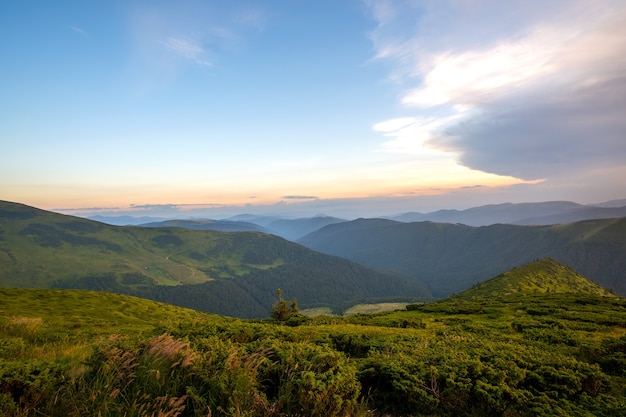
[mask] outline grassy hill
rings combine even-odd
[[[452,298],[391,313],[305,319],[287,324],[268,320],[249,321],[206,314],[128,296],[80,290],[0,289],[0,415],[31,416],[206,416],[224,417],[305,415],[314,417],[443,416],[617,416],[626,413],[626,299],[595,294],[580,286],[578,277],[548,259],[519,268],[492,280],[483,296],[470,299]],[[562,292],[538,292],[530,285],[513,294],[506,286],[528,280],[527,276],[551,277]],[[492,292],[501,287],[506,293]]]
[[[0,202],[0,287],[45,288],[82,288],[135,295],[210,312],[242,317],[267,317],[276,289],[281,287],[288,298],[297,297],[302,307],[327,306],[339,310],[371,298],[417,298],[430,296],[418,283],[392,274],[378,272],[344,259],[321,254],[278,237],[254,232],[239,233],[193,230],[181,228],[154,228],[112,226],[85,219],[57,214],[10,202]]]
[[[581,275],[571,268],[561,264],[550,258],[545,258],[510,270],[491,279],[481,282],[470,289],[453,296],[457,299],[468,299],[482,297],[489,297],[504,296],[514,294],[547,293],[561,293],[590,294],[611,297],[615,297],[615,295],[603,287]]]
[[[490,226],[476,227],[458,224],[424,222],[408,223],[377,219],[363,219],[327,226],[299,240],[304,245],[317,251],[344,257],[375,269],[395,271],[412,277],[421,283],[437,297],[444,297],[463,290],[512,268],[542,258],[549,257],[569,266],[602,285],[622,295],[626,295],[626,218],[591,220],[553,226],[523,226],[499,224]]]

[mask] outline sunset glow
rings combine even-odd
[[[0,29],[4,54],[0,75],[0,198],[70,213],[150,211],[150,207],[205,208],[236,208],[240,211],[289,212],[325,210],[357,216],[513,201],[566,200],[591,203],[626,197],[626,81],[625,2],[618,0],[586,1],[552,0],[530,5],[525,1],[421,2],[374,1],[316,2],[172,2],[135,0],[91,3],[75,1],[41,2],[35,7],[14,1],[0,6]],[[227,213],[206,211],[206,215]]]

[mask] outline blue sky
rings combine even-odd
[[[0,4],[0,45],[3,57],[0,72],[0,198],[73,213],[191,213],[215,217],[236,212],[303,214],[378,215],[514,201],[568,200],[591,203],[626,197],[626,3],[620,0],[549,0],[540,2],[483,0],[359,1],[54,1],[5,1]]]

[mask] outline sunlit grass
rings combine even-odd
[[[619,350],[626,346],[626,299],[588,294],[532,294],[446,300],[430,304],[410,305],[408,310],[345,316],[322,315],[287,324],[268,320],[247,321],[205,314],[131,297],[87,291],[1,289],[0,300],[0,411],[8,415],[81,415],[260,416],[309,415],[315,416],[500,415],[503,406],[514,415],[525,416],[528,403],[533,403],[533,415],[549,415],[556,407],[569,415],[620,415],[626,402],[624,362]],[[28,390],[21,406],[10,398]]]
[[[332,309],[329,307],[318,307],[316,308],[312,308],[304,309],[300,310],[300,313],[308,317],[326,316],[330,316],[334,315]]]
[[[376,303],[374,304],[359,304],[352,307],[348,309],[344,312],[344,315],[363,314],[373,314],[387,311],[391,311],[396,310],[403,309],[410,303]]]

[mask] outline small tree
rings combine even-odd
[[[285,300],[282,295],[282,291],[279,287],[276,292],[278,299],[278,301],[272,306],[271,317],[272,318],[279,321],[286,321],[291,318],[300,316],[299,309],[297,304],[297,300],[294,298],[289,302]]]

